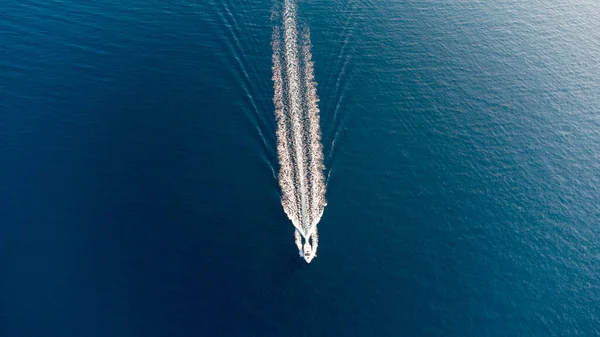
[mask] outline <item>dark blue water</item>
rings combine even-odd
[[[596,0],[504,1],[300,1],[300,20],[311,25],[328,183],[328,204],[321,222],[318,257],[308,266],[298,258],[291,224],[280,207],[271,75],[271,2],[254,0],[94,1],[4,0],[0,7],[0,336],[458,336],[600,336],[600,8]]]

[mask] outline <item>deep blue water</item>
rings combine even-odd
[[[490,1],[303,0],[299,3],[300,19],[311,26],[325,155],[328,205],[321,222],[318,257],[308,266],[297,257],[292,227],[280,204],[271,75],[271,1],[250,0],[95,1],[5,0],[0,5],[0,336],[458,336],[600,336],[600,3],[594,0]]]

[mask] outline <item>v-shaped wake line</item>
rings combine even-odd
[[[279,181],[282,192],[282,206],[295,227],[295,241],[301,255],[309,264],[315,256],[318,244],[317,224],[320,220],[326,205],[323,157],[317,91],[311,52],[310,33],[307,27],[299,37],[297,23],[297,8],[295,0],[285,0],[280,15],[282,22],[274,27],[272,40],[273,54],[273,63],[274,101],[277,124],[277,151],[280,164]]]

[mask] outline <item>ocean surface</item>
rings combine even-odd
[[[293,226],[281,208],[271,66],[272,0],[163,0],[129,1],[5,0],[0,3],[0,337],[191,336],[599,336],[600,327],[600,3],[596,0],[497,1],[299,0],[299,19],[310,26],[320,105],[328,204],[319,226],[319,250],[309,265],[297,256]]]

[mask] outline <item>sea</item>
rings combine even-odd
[[[309,265],[299,257],[294,241],[294,227],[282,208],[273,95],[271,39],[279,0],[4,0],[0,2],[0,337],[368,336],[444,336],[448,337],[539,336],[600,336],[600,3],[596,0],[446,0],[298,0],[298,21],[310,28],[320,113],[327,205],[320,221],[318,254]]]

